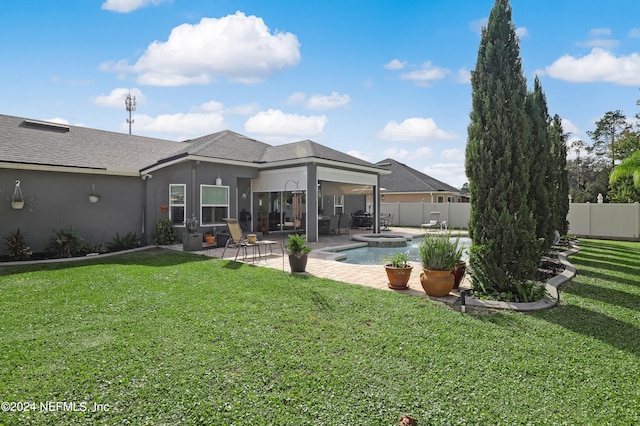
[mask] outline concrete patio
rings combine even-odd
[[[420,283],[421,264],[417,262],[410,262],[414,266],[407,290],[392,290],[388,288],[388,281],[385,270],[381,265],[362,265],[339,262],[332,259],[334,253],[328,251],[327,249],[338,247],[367,245],[351,239],[354,235],[371,234],[370,230],[351,229],[349,234],[333,235],[329,236],[321,235],[318,242],[308,243],[313,249],[309,255],[305,274],[378,289],[398,292],[403,294],[427,297]],[[286,241],[286,234],[270,234],[265,236],[258,235],[258,240],[269,240],[278,243],[271,246],[262,246],[270,252],[261,256],[249,249],[245,259],[241,250],[238,255],[237,261],[261,267],[265,267],[290,272],[288,258],[283,256],[282,248]],[[425,231],[419,228],[403,228],[390,227],[388,231],[382,233],[397,233],[418,236],[424,235]],[[224,248],[219,247],[213,247],[194,252],[222,259]],[[431,299],[454,304],[458,300],[459,294],[457,290],[453,290],[449,297]],[[232,260],[236,257],[237,249],[229,247],[224,254],[224,259]],[[182,249],[181,245],[169,247],[178,250]],[[462,287],[470,288],[467,282],[463,282]],[[433,229],[430,233],[441,232]]]

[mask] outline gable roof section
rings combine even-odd
[[[200,156],[214,159],[229,160],[245,162],[261,162],[265,151],[270,148],[270,145],[245,136],[229,130],[225,130],[219,132],[188,141],[188,146],[184,147],[178,154],[186,154],[196,156]]]
[[[379,166],[391,171],[391,174],[380,176],[380,183],[381,187],[386,189],[387,192],[412,193],[421,192],[449,192],[458,193],[461,191],[454,187],[425,174],[392,159],[388,158],[376,163]]]
[[[79,169],[90,169],[106,173],[135,175],[145,166],[154,159],[170,155],[184,147],[183,143],[99,130],[76,126],[68,126],[4,115],[0,115],[0,163],[22,164],[27,168],[35,166],[45,167]]]
[[[350,155],[309,140],[302,141],[270,147],[266,150],[262,159],[266,163],[271,163],[284,161],[299,160],[312,158],[343,163],[364,167],[378,167],[373,164]]]

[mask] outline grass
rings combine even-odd
[[[572,260],[580,275],[563,288],[561,307],[529,314],[477,310],[464,314],[428,299],[377,290],[184,253],[155,250],[76,263],[0,268],[0,401],[37,403],[29,412],[0,412],[0,424],[83,424],[394,425],[404,413],[419,419],[419,424],[640,424],[640,244],[586,240]],[[76,402],[76,411],[41,411],[40,402]],[[93,411],[93,403],[106,404],[108,409]]]

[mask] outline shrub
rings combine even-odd
[[[26,245],[24,238],[24,234],[21,233],[19,227],[15,232],[11,232],[9,236],[4,238],[7,242],[6,244],[7,248],[7,252],[10,259],[19,261],[28,259],[32,254],[30,247]]]
[[[297,234],[288,234],[288,241],[285,245],[285,247],[290,253],[295,255],[306,254],[311,251],[311,247],[306,245],[306,236]]]
[[[137,236],[135,232],[130,232],[125,235],[121,237],[117,232],[116,236],[112,238],[112,242],[110,245],[111,250],[115,251],[119,251],[131,249],[139,245]]]
[[[445,234],[426,234],[422,242],[419,246],[419,252],[423,267],[424,269],[443,271],[453,270],[456,264],[462,258],[462,249],[459,244],[460,237],[453,238],[449,232]]]
[[[162,245],[173,244],[177,242],[177,233],[169,219],[163,219],[158,221],[155,228],[155,232],[153,240],[153,243],[157,245]]]
[[[101,254],[109,252],[109,250],[105,244],[104,242],[99,242],[93,246],[90,250],[90,252],[94,253],[98,253]]]
[[[59,258],[70,257],[83,252],[86,248],[84,240],[77,231],[73,230],[73,228],[66,229],[54,230],[48,246],[46,250],[52,252],[54,256]]]

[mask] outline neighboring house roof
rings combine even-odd
[[[170,164],[191,159],[198,159],[227,162],[258,167],[277,167],[298,162],[315,161],[340,164],[385,173],[384,169],[368,162],[309,140],[273,146],[228,130],[222,131],[191,140],[178,142],[54,123],[4,115],[0,115],[0,168],[3,164],[60,169],[89,169],[109,174],[120,174],[133,175],[165,167]]]
[[[10,116],[0,115],[0,163],[11,163],[28,165],[101,170],[114,173],[135,174],[154,159],[172,154],[184,147],[183,143],[105,131],[76,126],[65,125]]]
[[[392,172],[390,174],[382,175],[380,181],[381,188],[385,188],[385,192],[402,193],[416,193],[445,192],[460,193],[459,189],[447,184],[395,160],[388,158],[375,164]]]

